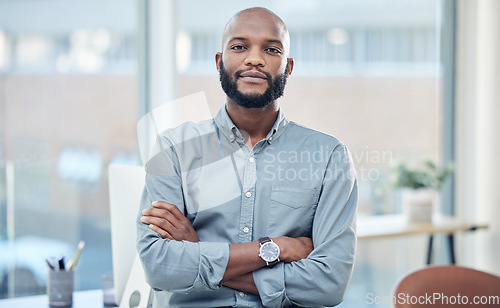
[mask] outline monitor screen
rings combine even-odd
[[[109,185],[111,228],[113,269],[113,277],[115,297],[115,303],[120,304],[122,296],[130,274],[134,260],[137,254],[136,243],[137,234],[136,231],[136,221],[145,181],[145,171],[143,166],[136,166],[112,164],[109,167]]]

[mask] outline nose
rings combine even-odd
[[[245,60],[245,64],[248,66],[264,66],[265,64],[265,62],[260,51],[256,48],[251,48],[253,49],[250,49]]]

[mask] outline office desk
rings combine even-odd
[[[36,296],[22,297],[0,300],[0,308],[45,308],[49,307],[47,295],[40,295]],[[102,290],[98,290],[80,291],[73,293],[73,304],[71,308],[98,308],[103,307],[103,301]]]
[[[458,232],[469,231],[474,231],[478,229],[488,229],[487,223],[474,223],[465,221],[449,216],[440,215],[433,217],[433,223],[408,223],[404,215],[379,215],[377,216],[358,216],[357,235],[359,240],[381,239],[421,234],[429,235],[429,241],[427,255],[427,264],[431,264],[432,260],[432,250],[434,234],[445,234],[447,237],[448,247],[450,258],[450,263],[455,265],[454,234]]]

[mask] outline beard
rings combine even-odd
[[[270,104],[283,95],[287,79],[287,75],[285,73],[279,74],[273,79],[269,73],[264,72],[257,68],[258,71],[266,75],[268,84],[268,87],[263,94],[245,94],[239,91],[237,87],[237,79],[241,76],[239,75],[247,70],[240,70],[235,72],[233,78],[232,78],[225,69],[221,59],[220,67],[220,71],[219,75],[222,89],[230,99],[240,106],[247,108],[262,108]],[[285,72],[289,69],[287,64]]]

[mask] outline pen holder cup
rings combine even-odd
[[[74,271],[70,270],[49,270],[47,288],[48,302],[49,306],[54,307],[68,307],[72,306],[73,293],[74,283]]]

